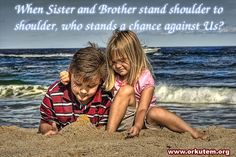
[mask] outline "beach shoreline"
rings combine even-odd
[[[165,128],[157,130],[150,130],[148,129],[142,130],[139,137],[128,139],[125,138],[126,132],[122,132],[111,134],[107,133],[104,128],[100,129],[96,129],[90,125],[86,125],[80,126],[73,122],[72,124],[62,129],[58,135],[50,136],[47,137],[37,133],[37,128],[22,128],[15,126],[0,126],[0,154],[4,157],[12,156],[23,157],[29,156],[38,157],[44,156],[57,157],[66,157],[95,156],[102,157],[106,156],[119,157],[127,157],[134,156],[138,157],[147,156],[177,156],[179,155],[169,155],[170,151],[175,150],[184,150],[188,154],[178,156],[194,156],[195,155],[190,153],[198,153],[197,156],[235,156],[236,144],[235,140],[236,138],[236,129],[228,129],[221,127],[213,126],[205,128],[198,128],[198,130],[206,132],[209,136],[209,138],[205,140],[197,139],[193,139],[189,133],[185,133],[181,134],[170,131]],[[212,154],[198,154],[201,153],[209,153],[210,150]],[[211,151],[216,151],[215,153]]]
[[[48,137],[37,134],[37,129],[40,119],[39,107],[49,85],[57,79],[60,71],[67,69],[75,49],[18,49],[0,50],[0,70],[1,68],[0,83],[0,156],[7,157],[32,157],[55,157],[69,157],[85,156],[89,157],[93,156],[104,157],[125,157],[136,156],[134,157],[153,156],[178,156],[185,157],[194,155],[168,155],[167,151],[171,149],[184,149],[190,151],[196,149],[203,150],[207,149],[220,151],[226,150],[230,150],[230,156],[235,156],[236,145],[235,141],[236,137],[236,101],[235,97],[236,89],[235,73],[236,47],[161,47],[160,51],[148,55],[150,62],[153,66],[157,86],[155,92],[158,99],[158,106],[164,107],[170,111],[175,113],[192,126],[209,134],[209,140],[192,139],[189,133],[180,134],[172,132],[165,128],[156,131],[150,130],[142,130],[139,138],[125,139],[125,132],[109,135],[103,130],[97,130],[90,127],[76,127],[72,124],[61,131],[59,135]],[[227,156],[225,155],[198,155],[197,156]]]

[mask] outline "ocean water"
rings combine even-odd
[[[181,47],[175,48],[162,48],[157,52],[147,55],[153,67],[156,83],[155,93],[158,99],[158,105],[166,108],[180,116],[194,127],[206,127],[214,125],[230,128],[236,128],[236,47]],[[49,85],[59,78],[59,72],[63,70],[67,69],[75,49],[15,49],[13,50],[0,50],[0,125],[16,125],[20,127],[37,127],[40,119],[39,107],[42,99]]]

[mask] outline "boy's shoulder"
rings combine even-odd
[[[100,87],[101,88],[100,92],[101,90],[102,95],[110,98],[113,98],[113,95],[111,91],[106,91],[104,88]]]
[[[106,91],[104,88],[100,87],[99,88],[96,93],[94,98],[97,99],[97,98],[100,99],[107,99],[111,100],[113,97],[112,92],[110,91]]]
[[[64,91],[69,89],[71,87],[67,85],[64,85],[64,84],[59,81],[61,80],[58,80],[56,81],[52,84],[49,86],[48,91],[49,93],[60,92],[64,92]]]

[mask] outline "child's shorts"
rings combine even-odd
[[[128,106],[127,111],[126,109],[126,113],[121,123],[120,124],[118,129],[116,130],[119,131],[126,131],[126,130],[131,128],[134,124],[135,116],[136,112],[136,108],[131,106]],[[154,129],[159,129],[162,127],[158,125],[153,125],[148,123],[146,117],[145,118],[144,122],[144,126],[143,128],[147,129],[151,129],[156,130]],[[150,106],[149,110],[151,108]]]

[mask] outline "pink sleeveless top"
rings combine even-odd
[[[139,103],[141,96],[142,91],[146,88],[151,87],[155,87],[155,82],[151,73],[148,69],[145,69],[140,76],[137,83],[136,84],[134,90],[135,88],[135,95],[137,104],[139,104]],[[118,76],[116,79],[114,90],[114,94],[116,94],[118,90],[119,90],[122,85],[122,81],[121,81]],[[152,106],[156,105],[156,97],[154,93],[151,101],[150,106]]]

